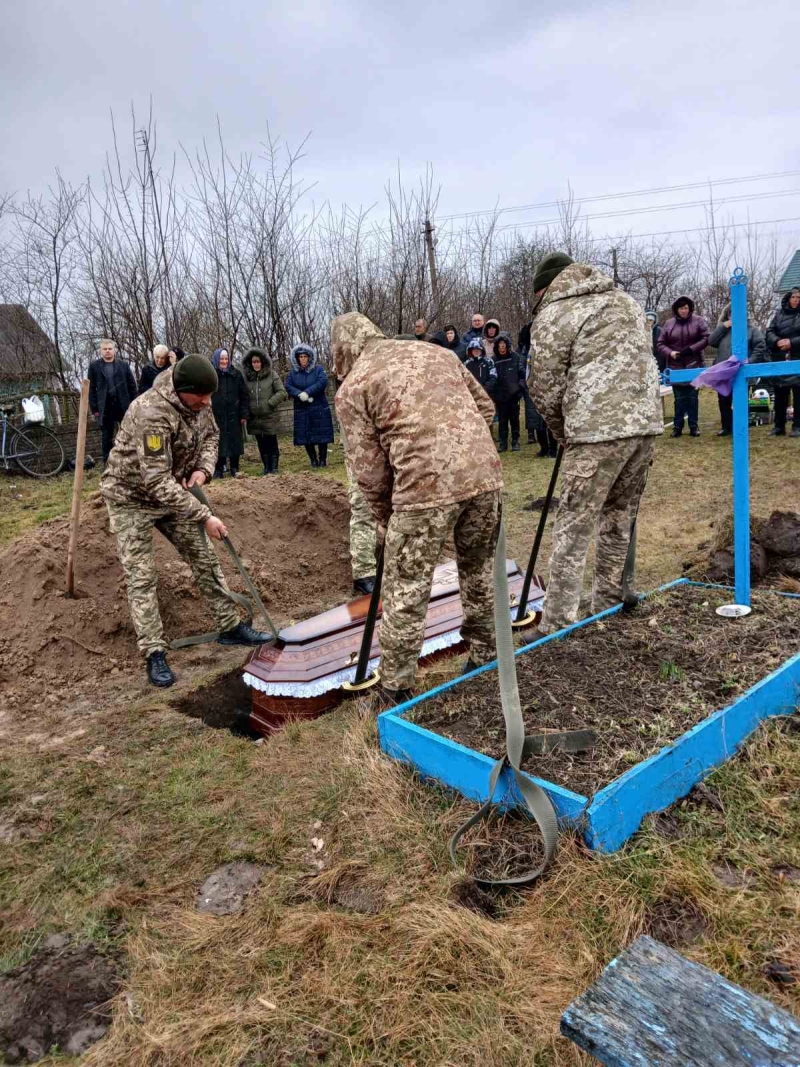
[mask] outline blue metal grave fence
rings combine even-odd
[[[742,268],[737,267],[730,281],[732,328],[732,355],[742,363],[733,383],[733,491],[735,596],[737,604],[750,606],[750,493],[748,401],[750,380],[754,378],[776,377],[800,373],[800,360],[752,365],[747,363],[748,344],[747,305],[747,278]],[[700,374],[703,368],[695,368],[690,370],[665,371],[665,379],[669,384],[690,382]]]

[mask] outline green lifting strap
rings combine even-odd
[[[501,519],[494,565],[494,613],[500,694],[506,730],[506,755],[497,761],[490,772],[488,798],[481,808],[457,830],[448,845],[452,862],[458,867],[457,848],[460,840],[469,829],[486,818],[492,809],[495,790],[503,768],[507,765],[510,769],[527,808],[539,827],[543,838],[544,855],[538,867],[514,878],[502,879],[475,879],[478,884],[485,887],[523,887],[531,884],[543,874],[551,863],[557,849],[558,833],[556,813],[549,796],[542,788],[520,770],[520,763],[526,750],[526,740],[530,751],[533,738],[526,738],[517,682],[512,628],[509,607],[509,596],[506,563],[506,538],[504,525]]]

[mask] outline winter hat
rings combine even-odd
[[[176,361],[182,360],[185,356],[185,353],[183,349],[175,345],[172,350],[176,356]]]
[[[657,322],[658,316],[656,311],[652,309],[647,309],[645,312],[645,317],[648,319],[653,321],[654,323]]]
[[[200,355],[189,355],[175,364],[172,372],[174,389],[179,392],[201,395],[207,395],[215,393],[218,388],[218,375],[209,360]]]
[[[575,262],[568,254],[558,252],[550,254],[544,257],[537,267],[533,281],[533,292],[537,293],[547,288],[564,269]]]
[[[474,349],[478,349],[481,353],[485,353],[486,347],[482,338],[478,337],[474,337],[469,342],[467,348],[467,355]]]

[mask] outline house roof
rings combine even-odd
[[[777,289],[779,293],[783,293],[788,292],[794,288],[800,287],[800,250],[796,250],[778,283]]]
[[[49,337],[32,316],[21,304],[0,304],[0,380],[24,380],[33,377],[48,376],[54,372],[56,361],[55,347]]]

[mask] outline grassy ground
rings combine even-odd
[[[591,1062],[558,1036],[560,1011],[632,937],[646,929],[734,980],[794,1010],[800,1009],[799,985],[775,985],[766,975],[773,959],[800,968],[800,732],[793,720],[781,720],[759,731],[744,754],[713,775],[705,794],[652,821],[621,853],[599,858],[568,837],[548,878],[531,892],[499,898],[493,918],[463,906],[462,874],[450,868],[445,842],[471,807],[429,787],[380,755],[370,703],[348,704],[318,722],[289,727],[280,738],[257,745],[176,714],[159,694],[138,705],[103,699],[52,708],[2,737],[0,779],[0,970],[24,961],[49,932],[68,931],[120,951],[126,975],[110,1034],[82,1059],[90,1067],[276,1064],[557,1067]],[[682,559],[730,506],[730,442],[714,438],[714,408],[704,402],[701,439],[662,440],[642,511],[638,578],[643,589],[680,574]],[[798,500],[798,441],[766,439],[766,429],[753,431],[753,502],[762,513]],[[196,890],[214,866],[239,859],[263,865],[265,879],[241,916],[215,919],[194,910]],[[544,492],[552,465],[526,450],[504,457],[512,548],[524,562],[538,517],[520,506]],[[69,507],[69,483],[42,484],[0,477],[3,540]],[[283,469],[303,469],[305,454],[284,448]],[[344,477],[340,451],[332,450],[332,466],[320,477]],[[455,665],[440,664],[426,673],[428,682],[440,681]],[[504,832],[525,835],[526,828],[511,820]],[[42,1063],[69,1062],[57,1053]]]

